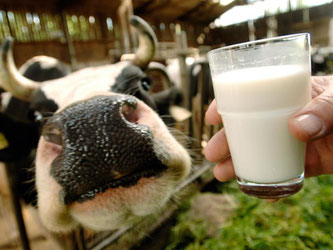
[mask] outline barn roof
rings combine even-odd
[[[247,0],[235,0],[226,5],[223,5],[219,2],[229,2],[231,1],[215,0],[132,0],[134,13],[148,20],[163,22],[174,22],[181,21],[186,22],[207,24],[214,20],[224,12],[237,4],[245,4]],[[100,13],[110,15],[116,15],[116,10],[120,5],[122,0],[32,0],[0,0],[0,8],[4,10],[15,10],[38,11],[63,11],[63,10],[74,13]]]

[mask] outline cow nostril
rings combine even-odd
[[[48,124],[43,130],[43,131],[42,135],[44,139],[48,142],[58,145],[63,146],[63,137],[61,131],[56,127],[50,124]]]
[[[137,109],[136,110],[137,106],[135,105],[136,106],[127,103],[123,105],[121,111],[123,115],[126,120],[133,123],[137,123],[138,119],[139,119]]]

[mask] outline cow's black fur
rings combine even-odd
[[[25,71],[21,73],[26,77],[30,79],[38,82],[42,82],[46,80],[48,80],[57,79],[65,76],[70,73],[70,67],[65,64],[59,61],[55,64],[48,66],[43,65],[44,62],[38,61],[37,60],[30,60],[22,67],[20,68],[24,70]]]
[[[117,78],[115,84],[112,86],[111,91],[116,93],[129,94],[134,96],[143,101],[154,110],[157,110],[156,104],[148,92],[151,84],[151,79],[146,76],[141,70],[141,69],[133,65],[125,67]]]
[[[4,134],[9,145],[8,147],[0,151],[0,161],[10,164],[16,170],[10,172],[16,175],[11,177],[17,179],[18,187],[17,187],[25,202],[28,204],[36,205],[36,200],[37,194],[35,189],[34,174],[34,168],[33,168],[35,152],[40,135],[41,121],[36,120],[37,116],[36,111],[44,116],[54,112],[58,108],[54,101],[46,98],[42,91],[38,90],[33,95],[32,102],[30,103],[11,97],[8,103],[4,109],[0,114],[0,132]],[[44,81],[62,77],[68,74],[68,68],[60,64],[50,68],[41,67],[40,62],[31,63],[31,60],[28,65],[23,65],[26,71],[21,72],[24,76],[36,81]]]
[[[39,135],[39,130],[35,123],[30,123],[18,121],[3,113],[0,113],[0,130],[5,136],[7,141],[10,146],[0,151],[0,161],[7,162],[11,162],[20,161],[27,157],[30,153],[32,148],[36,147],[38,141]]]
[[[39,89],[33,93],[31,100],[32,100],[29,107],[30,110],[37,111],[43,117],[47,117],[54,113],[58,108],[58,106],[54,101],[54,100],[47,98],[43,91],[42,91]]]
[[[36,205],[36,201],[37,193],[35,189],[35,181],[34,170],[32,166],[34,161],[35,149],[37,145],[39,137],[39,123],[29,123],[16,120],[3,113],[0,113],[0,130],[5,136],[9,146],[6,148],[0,151],[0,161],[10,164],[10,168],[15,168],[9,173],[16,174],[10,177],[16,179],[14,183],[17,183],[17,188],[23,200],[28,204]]]

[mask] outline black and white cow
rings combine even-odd
[[[38,82],[42,82],[47,80],[51,80],[61,78],[67,75],[72,71],[70,66],[62,62],[55,58],[47,56],[41,55],[43,56],[36,56],[32,58],[27,61],[20,67],[19,72],[25,77]]]
[[[0,150],[0,158],[10,164],[11,179],[15,178],[16,189],[21,191],[21,198],[23,198],[26,203],[35,205],[36,201],[36,191],[34,187],[34,183],[30,181],[34,178],[34,174],[31,170],[35,155],[35,150],[37,146],[39,135],[39,127],[35,120],[36,118],[35,107],[29,107],[32,105],[29,102],[21,100],[13,96],[9,93],[4,93],[4,104],[1,110],[0,118],[0,122],[4,131],[8,131],[6,136],[10,137],[11,145],[3,150]],[[47,56],[35,56],[27,61],[20,67],[19,71],[23,76],[28,78],[37,82],[42,82],[48,80],[57,79],[65,76],[71,72],[71,68],[66,64],[54,58]]]
[[[313,47],[311,50],[311,61],[312,75],[328,75],[333,73],[333,48],[331,47]]]
[[[115,64],[83,69],[56,80],[45,81],[39,84],[19,74],[15,66],[12,55],[12,40],[7,39],[3,42],[0,63],[0,81],[3,88],[22,100],[29,102],[32,109],[43,117],[30,127],[23,123],[18,122],[3,114],[0,117],[0,131],[8,141],[8,147],[0,151],[0,161],[7,161],[19,154],[25,155],[31,141],[38,140],[35,161],[35,173],[39,216],[45,227],[54,232],[68,231],[80,225],[96,230],[111,230],[130,225],[142,217],[157,212],[174,195],[174,189],[191,171],[191,160],[187,151],[175,139],[154,110],[156,106],[153,99],[145,89],[148,81],[143,71],[147,66],[154,55],[156,44],[156,38],[151,28],[140,17],[133,17],[130,22],[137,29],[139,36],[139,47],[133,60],[120,62]],[[15,147],[24,148],[17,152]]]
[[[35,56],[27,61],[20,67],[19,72],[21,74],[25,77],[34,81],[39,82],[61,78],[67,75],[71,72],[70,66],[62,62],[55,58],[47,56]],[[2,111],[6,114],[12,117],[16,120],[28,123],[33,123],[35,119],[33,112],[36,107],[30,107],[31,103],[12,96],[7,92]]]
[[[71,67],[55,58],[47,56],[35,56],[26,62],[19,68],[19,72],[25,77],[38,82],[60,78],[65,76],[71,72]],[[21,112],[27,112],[29,107],[28,103],[14,97],[15,98],[10,98],[10,104],[7,97],[7,102],[4,107],[4,109],[7,109],[9,113],[13,115],[18,110]],[[16,116],[21,118],[18,119],[26,119],[28,115],[27,113],[20,113]],[[1,94],[5,91],[0,87],[0,101],[2,105]]]

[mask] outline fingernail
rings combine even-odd
[[[312,114],[306,114],[300,116],[295,119],[297,123],[301,126],[306,133],[311,136],[315,136],[321,134],[321,132],[325,130],[325,128],[323,122],[316,116]]]

